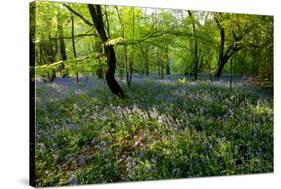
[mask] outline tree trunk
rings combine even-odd
[[[148,46],[147,49],[145,53],[145,73],[147,77],[149,74],[149,60],[148,56],[150,56],[148,54],[149,50]]]
[[[168,61],[166,64],[166,74],[169,75],[170,75],[170,66]]]
[[[169,75],[170,73],[170,67],[169,60],[168,51],[168,47],[166,47],[165,50],[165,54],[166,68],[166,74]]]
[[[146,47],[142,47],[141,50],[141,52],[143,56],[143,65],[144,63],[143,68],[143,75],[144,73],[147,77],[149,74],[149,66],[148,53],[149,49],[146,45]]]
[[[116,95],[120,97],[124,97],[124,92],[115,79],[114,74],[115,76],[116,62],[115,52],[112,45],[105,45],[104,48],[105,53],[107,60],[108,69],[106,72],[106,81],[111,91]],[[88,8],[93,22],[96,29],[100,37],[104,44],[107,40],[109,39],[106,35],[103,21],[102,16],[100,5],[94,5],[88,4]]]
[[[96,75],[98,79],[104,79],[104,72],[101,64],[101,60],[99,57],[98,62],[99,62],[98,67],[96,71]],[[97,52],[101,54],[102,54],[103,49],[102,44],[102,42],[99,38],[96,42],[95,47],[95,52]]]
[[[42,59],[42,63],[45,64],[49,64],[55,62],[56,58],[57,48],[56,50],[57,45],[50,39],[49,41],[43,41],[39,44],[40,52],[40,58]],[[42,78],[44,82],[51,82],[55,80],[56,76],[56,71],[52,68],[49,70],[45,72],[47,73],[42,74]]]
[[[219,54],[218,67],[216,71],[214,77],[215,75],[215,78],[219,79],[222,73],[223,68],[225,63],[223,61],[224,53],[225,37],[225,33],[224,29],[219,20],[217,17],[214,17],[216,23],[220,32],[220,43]]]
[[[219,61],[218,67],[215,73],[215,76],[218,80],[221,77],[223,69],[225,65],[232,56],[235,51],[236,50],[230,50],[226,51],[229,52],[224,54],[223,55],[222,59],[220,56]]]
[[[74,36],[74,19],[72,15],[71,19],[72,23],[72,44],[74,57],[76,60],[77,57],[75,45]],[[76,78],[78,84],[79,82],[79,75],[77,70],[76,71]],[[76,66],[76,70],[77,68],[77,64],[75,61]]]
[[[63,29],[61,20],[60,16],[60,12],[58,10],[58,14],[57,19],[58,23],[57,27],[59,35],[59,49],[61,57],[61,61],[62,59],[63,61],[67,60],[67,57],[65,43],[63,37]],[[69,75],[68,69],[64,67],[66,66],[62,63],[61,66],[61,72],[60,72],[62,77],[68,77]]]
[[[124,52],[124,57],[125,71],[127,85],[129,86],[129,78],[128,63],[127,48],[127,46],[125,45],[123,46]]]
[[[232,66],[233,62],[233,58],[231,58],[230,62],[231,60],[230,65],[230,89],[232,89],[232,79],[233,69],[232,71],[233,67],[233,64]]]
[[[194,80],[197,80],[198,74],[198,61],[199,63],[198,56],[198,42],[196,34],[196,31],[195,22],[192,14],[191,11],[188,11],[189,17],[190,17],[192,21],[192,25],[194,38],[194,57],[193,61],[194,67],[193,74],[194,72]]]
[[[160,57],[160,51],[158,47],[157,48],[157,54],[158,68],[158,74],[160,80],[161,78],[161,71],[162,67]]]
[[[218,18],[215,16],[214,18],[220,32],[220,45],[219,54],[218,67],[216,71],[214,76],[218,79],[221,77],[223,69],[225,65],[235,52],[236,52],[242,49],[243,47],[237,45],[237,41],[238,42],[242,40],[242,36],[235,36],[237,35],[233,34],[234,41],[227,47],[225,51],[224,52],[225,46],[225,30],[223,26],[220,22]]]
[[[129,69],[129,79],[128,86],[130,87],[131,85],[133,72],[134,58],[134,45],[132,45],[132,50],[130,54]],[[135,15],[134,8],[131,8],[132,14],[132,40],[134,40],[135,30]]]
[[[219,60],[219,64],[214,76],[215,76],[215,78],[219,79],[221,77],[223,69],[226,63],[223,59],[221,60]]]
[[[127,84],[129,87],[129,80],[128,65],[127,47],[126,45],[123,45],[123,49],[124,55],[123,54],[124,60],[124,62],[122,63],[121,76],[121,80],[122,78],[123,70],[125,70],[125,75]],[[118,7],[115,7],[117,14],[121,27],[122,32],[121,33],[122,38],[125,39],[125,30],[124,25],[122,21]]]

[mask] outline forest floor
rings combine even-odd
[[[164,179],[227,175],[273,172],[273,96],[271,91],[243,85],[239,82],[234,83],[231,90],[228,82],[193,81],[186,79],[172,79],[156,80],[139,78],[134,80],[129,89],[124,82],[120,82],[128,97],[124,99],[120,99],[111,93],[103,80],[98,80],[90,77],[87,79],[83,77],[78,85],[74,78],[58,79],[52,83],[36,82],[36,180],[37,186],[47,186],[73,184],[102,183]]]

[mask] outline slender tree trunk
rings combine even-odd
[[[157,48],[157,54],[158,68],[158,77],[161,78],[161,68],[160,61],[159,48]]]
[[[166,74],[169,75],[170,75],[170,69],[169,62],[167,62],[166,67]]]
[[[233,68],[233,64],[232,66],[233,62],[233,58],[231,58],[230,63],[230,89],[232,89],[232,76],[233,72],[232,74],[233,70],[232,71]]]
[[[74,57],[76,60],[77,57],[75,45],[74,36],[74,20],[73,16],[71,16],[72,26],[72,31],[71,29],[72,33],[72,44]],[[79,82],[79,75],[77,70],[76,71],[76,78],[78,84]],[[76,66],[76,70],[77,68],[77,64],[75,61]]]
[[[56,61],[57,49],[57,41],[55,41],[51,40],[51,37],[49,35],[49,41],[42,41],[41,46],[42,53],[45,64],[49,64],[54,62]],[[51,82],[55,80],[56,78],[56,73],[55,69],[51,68],[46,74],[43,74],[44,79],[43,80]]]
[[[166,68],[166,74],[169,75],[170,73],[170,68],[169,59],[168,52],[168,48],[167,46],[165,50],[165,54]]]
[[[116,64],[116,60],[115,53],[113,46],[109,45],[105,45],[104,47],[104,51],[107,59],[108,70],[106,72],[106,81],[111,91],[116,95],[122,97],[124,97],[124,92],[115,79],[114,75],[115,75]],[[106,35],[102,16],[100,5],[94,5],[88,4],[88,8],[93,22],[96,29],[99,34],[100,37],[104,44],[108,39]]]
[[[127,47],[125,44],[123,48],[124,48],[124,58],[125,68],[126,80],[128,87],[130,85],[129,82],[129,77],[128,62]]]
[[[198,60],[199,62],[198,57],[198,44],[196,29],[195,23],[192,12],[190,11],[188,11],[189,17],[190,17],[192,21],[192,25],[194,38],[194,57],[193,61],[194,67],[193,74],[194,72],[194,80],[197,80],[198,74]]]
[[[162,79],[163,79],[163,65],[162,60],[160,54],[160,50],[161,49],[157,48],[157,54],[158,66],[158,70],[159,78]]]
[[[67,57],[65,43],[63,37],[63,31],[62,22],[60,17],[60,13],[58,9],[58,14],[57,19],[58,23],[57,27],[59,35],[59,49],[61,57],[61,60],[65,61],[66,59],[67,61]],[[61,72],[60,72],[62,77],[68,77],[69,75],[68,70],[62,62],[61,67]]]
[[[253,63],[254,67],[253,74],[254,72],[256,76],[257,75],[259,74],[259,64],[258,60],[257,56],[258,58],[257,49],[255,48],[252,54],[253,54]]]
[[[162,80],[164,75],[163,74],[163,63],[162,62],[160,63],[161,67],[161,71],[160,69],[161,73],[160,71],[161,77]]]
[[[146,52],[144,53],[145,55],[145,73],[147,77],[149,74],[149,57],[148,59],[149,53],[148,55],[149,51],[149,47],[146,47]]]
[[[144,73],[147,77],[149,73],[149,67],[148,52],[149,50],[147,46],[146,47],[142,47],[141,50],[141,52],[143,56],[143,75]]]
[[[129,71],[129,86],[128,84],[129,88],[131,85],[133,73],[134,57],[134,45],[132,45],[132,53],[130,53]],[[135,30],[135,15],[134,8],[132,8],[132,10],[131,10],[133,15],[132,16],[132,40],[134,40]]]
[[[97,67],[96,74],[98,79],[104,79],[104,72],[101,64],[101,60],[100,57],[98,61],[99,61],[98,69]],[[99,38],[96,42],[95,48],[95,52],[97,52],[101,54],[102,54],[103,49],[101,40]]]
[[[105,26],[104,24],[107,34],[108,38],[110,38],[110,28],[108,16],[106,6],[104,6],[104,10],[105,20]]]
[[[125,66],[123,61],[121,61],[121,65],[120,76],[120,80],[123,80],[123,73],[125,69]]]
[[[124,62],[122,64],[122,68],[120,73],[120,77],[122,81],[123,70],[125,70],[125,74],[127,85],[128,83],[128,76],[127,61],[127,49],[126,45],[123,45],[123,52]],[[117,14],[118,18],[120,23],[122,32],[121,33],[122,38],[125,39],[125,30],[124,25],[122,21],[118,7],[117,6],[115,7]]]

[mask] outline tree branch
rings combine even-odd
[[[63,4],[63,6],[64,6],[71,12],[77,16],[81,19],[88,25],[92,27],[95,25],[93,23],[89,21],[80,14],[73,9],[68,5],[67,4]]]
[[[88,33],[84,34],[80,34],[73,36],[74,38],[83,37],[94,36],[99,37],[98,34],[94,33],[86,34]],[[72,39],[72,36],[63,36],[61,37],[52,37],[49,39]]]

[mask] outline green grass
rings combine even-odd
[[[245,87],[235,87],[231,90],[227,87],[200,81],[196,82],[164,82],[149,81],[142,83],[134,83],[131,88],[126,90],[128,99],[119,99],[103,88],[96,88],[78,95],[71,95],[56,101],[48,102],[43,106],[38,105],[36,111],[36,182],[38,186],[67,185],[70,178],[76,178],[79,184],[134,181],[211,176],[273,172],[273,103],[272,94],[260,89]],[[143,130],[143,139],[140,146],[135,144],[141,137],[138,132]],[[49,90],[39,88],[38,95]],[[81,156],[84,162],[79,163]]]

